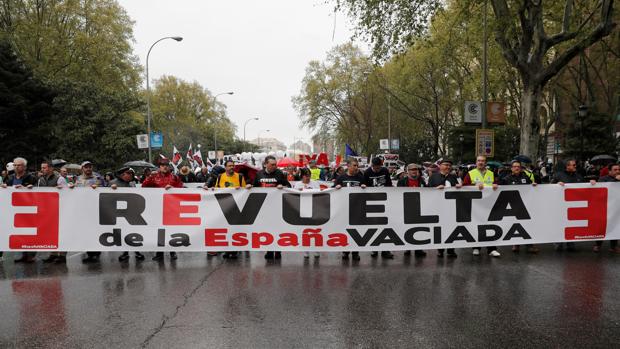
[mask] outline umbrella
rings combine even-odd
[[[609,155],[601,154],[603,155],[598,155],[593,157],[590,161],[590,163],[595,164],[605,164],[609,163],[614,162],[617,160],[615,157]]]
[[[73,170],[77,170],[81,169],[81,166],[78,164],[72,164],[74,163],[70,164],[64,165],[65,168]]]
[[[284,157],[277,162],[277,166],[279,167],[298,166],[299,166],[299,163],[290,158],[286,157]]]
[[[524,155],[518,155],[513,159],[523,163],[532,163],[532,161],[528,156]]]
[[[129,167],[148,168],[157,168],[156,166],[148,162],[144,161],[128,161],[130,162],[126,162],[123,166]]]
[[[495,161],[489,161],[488,163],[487,161],[487,166],[488,166],[492,168],[499,168],[503,166],[503,164],[499,162]]]
[[[52,166],[54,167],[58,167],[63,165],[67,163],[68,162],[62,159],[53,159],[51,162]]]

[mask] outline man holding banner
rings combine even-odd
[[[439,189],[443,189],[447,187],[453,187],[460,188],[461,184],[458,179],[457,176],[451,173],[452,161],[447,159],[442,159],[439,168],[439,172],[435,172],[429,177],[428,184],[429,187],[435,187]],[[447,253],[448,257],[455,258],[457,257],[457,255],[454,248],[448,248]],[[443,259],[444,253],[444,249],[438,249],[438,257]]]
[[[490,187],[494,190],[498,189],[498,185],[493,172],[487,168],[487,158],[483,155],[479,155],[476,160],[476,168],[468,172],[463,181],[463,185],[474,185],[478,187],[478,189],[482,190],[486,187]],[[500,257],[501,255],[495,246],[489,246],[487,249],[488,254],[493,257]],[[480,256],[480,248],[473,248],[473,256]]]

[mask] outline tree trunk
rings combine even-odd
[[[520,134],[521,138],[520,147],[520,153],[529,157],[535,162],[538,157],[538,147],[540,135],[540,126],[539,113],[542,96],[542,87],[538,86],[525,86],[521,97],[522,115]]]

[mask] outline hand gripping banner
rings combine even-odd
[[[497,190],[468,188],[439,190],[434,188],[349,188],[302,192],[289,189],[224,189],[220,190],[128,188],[24,189],[0,189],[0,250],[67,251],[259,251],[359,251],[406,250],[532,244],[572,241],[620,239],[620,185],[611,183],[572,185],[504,186]]]

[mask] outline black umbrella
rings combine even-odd
[[[68,162],[62,159],[53,159],[51,162],[52,166],[55,167],[61,167],[61,166],[66,164]]]
[[[609,155],[601,154],[603,155],[598,155],[593,157],[590,161],[590,163],[595,164],[605,164],[609,163],[614,162],[617,160],[616,157],[614,157]]]
[[[513,159],[523,163],[532,163],[532,161],[528,156],[524,155],[518,155]]]
[[[137,160],[139,161],[134,161],[126,162],[123,166],[129,167],[146,168],[157,168],[156,166],[148,162],[144,161],[141,161]]]

